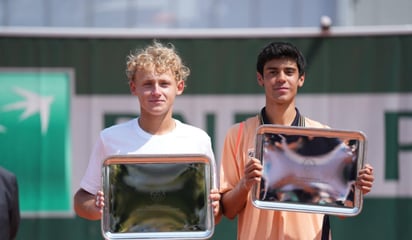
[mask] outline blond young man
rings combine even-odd
[[[199,128],[180,122],[172,117],[175,98],[183,93],[185,86],[185,82],[190,73],[190,69],[183,64],[173,45],[166,46],[154,40],[154,43],[143,49],[138,49],[127,57],[126,72],[131,94],[137,98],[140,108],[140,116],[124,123],[115,125],[102,130],[91,154],[86,172],[80,183],[80,188],[74,196],[74,209],[78,216],[91,220],[97,220],[101,219],[104,202],[101,183],[101,169],[103,161],[108,157],[113,155],[136,154],[205,154],[214,162],[214,156],[211,145],[211,140],[207,133]],[[220,195],[217,189],[212,189],[210,196],[211,203],[216,217],[215,222],[219,222],[219,205]]]
[[[230,219],[238,216],[238,226],[237,239],[242,240],[258,239],[263,240],[302,240],[329,239],[331,234],[328,225],[328,218],[324,218],[324,214],[314,214],[295,212],[264,210],[259,209],[253,206],[249,195],[253,185],[261,181],[262,175],[262,166],[259,160],[249,157],[249,153],[254,151],[256,128],[261,124],[276,124],[290,126],[302,126],[322,128],[326,128],[327,126],[301,115],[295,105],[295,98],[299,88],[303,86],[305,78],[305,60],[300,51],[290,43],[274,42],[266,46],[260,53],[257,60],[257,82],[265,91],[265,105],[257,115],[246,120],[241,124],[237,123],[229,129],[226,136],[222,153],[220,179],[220,191],[222,195],[221,201],[223,214]],[[374,180],[373,171],[371,165],[366,165],[359,174],[356,186],[360,188],[365,195],[370,191]]]

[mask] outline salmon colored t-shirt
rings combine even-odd
[[[253,206],[249,196],[245,207],[238,215],[238,230],[237,235],[239,240],[308,240],[321,239],[322,229],[323,214],[317,214],[294,212],[267,210],[262,210]],[[240,180],[243,175],[245,165],[248,160],[248,153],[254,150],[256,130],[260,123],[259,117],[257,116],[246,120],[243,125],[240,140],[237,141],[239,130],[239,124],[236,124],[229,129],[226,137],[222,154],[220,178],[220,192],[224,193],[234,188]],[[305,126],[310,127],[318,127],[323,128],[328,127],[305,117]]]

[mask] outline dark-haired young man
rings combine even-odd
[[[328,128],[324,125],[301,115],[295,104],[295,98],[299,88],[303,86],[305,78],[305,60],[301,52],[293,44],[282,42],[272,42],[262,49],[257,60],[257,82],[265,90],[265,105],[257,115],[234,125],[228,130],[224,144],[221,161],[220,187],[222,210],[224,215],[230,219],[238,216],[238,231],[237,235],[239,240],[260,239],[283,240],[300,239],[298,240],[330,239],[330,234],[327,218],[322,214],[313,214],[297,212],[262,210],[253,206],[249,195],[253,185],[261,181],[262,175],[262,165],[260,160],[250,157],[249,153],[254,152],[256,129],[260,124],[275,124],[289,126],[302,126],[320,128]],[[371,190],[374,179],[372,166],[366,164],[359,174],[356,185],[365,194]]]

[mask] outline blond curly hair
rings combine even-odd
[[[137,49],[133,52],[127,56],[126,69],[126,74],[129,81],[133,81],[136,71],[145,70],[150,70],[154,69],[158,73],[163,73],[169,70],[174,74],[176,82],[182,80],[186,83],[187,78],[190,74],[190,69],[184,65],[173,44],[170,43],[166,46],[159,42],[155,40],[152,45],[150,45],[143,49]]]

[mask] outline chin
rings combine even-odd
[[[163,116],[167,114],[169,112],[163,109],[151,109],[150,111],[146,111],[150,114],[154,116]]]

